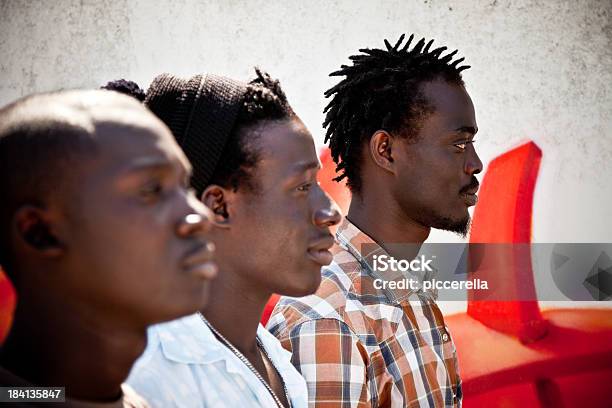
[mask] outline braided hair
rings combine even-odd
[[[346,178],[348,186],[353,193],[359,193],[361,189],[360,169],[362,162],[362,145],[378,130],[385,130],[393,134],[413,139],[417,134],[423,119],[434,110],[421,91],[421,84],[440,78],[452,84],[464,85],[460,72],[470,67],[465,65],[458,66],[465,58],[453,60],[457,50],[441,56],[448,48],[444,46],[431,50],[433,39],[426,43],[424,37],[409,49],[415,34],[410,35],[408,41],[404,44],[405,35],[403,33],[393,47],[385,38],[386,49],[360,49],[361,54],[350,56],[353,65],[342,65],[340,70],[334,72],[329,75],[346,77],[323,94],[331,100],[324,110],[326,116],[323,125],[326,130],[325,143],[329,143],[332,157],[337,166],[335,171],[340,174],[333,180],[340,181]]]

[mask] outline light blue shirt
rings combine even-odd
[[[231,351],[220,342],[196,313],[180,319],[150,327],[148,331],[148,343],[145,352],[137,361],[132,369],[127,381],[153,408],[158,407],[202,408],[233,407],[239,408],[252,407],[272,408],[277,405],[267,389],[249,368]],[[284,381],[293,408],[307,408],[307,390],[305,381],[291,363],[291,353],[283,349],[279,341],[260,324],[256,333],[270,359]]]

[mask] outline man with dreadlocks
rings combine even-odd
[[[191,185],[200,199],[214,213],[209,237],[215,244],[219,269],[218,280],[211,288],[208,306],[199,313],[150,328],[147,349],[132,371],[128,383],[156,407],[282,407],[307,408],[307,385],[290,361],[290,355],[259,322],[267,301],[273,293],[295,296],[312,295],[321,281],[321,267],[333,261],[329,249],[335,242],[328,228],[340,222],[340,215],[315,180],[320,167],[312,136],[290,106],[278,81],[257,69],[257,77],[248,84],[215,75],[196,75],[187,81],[165,73],[154,80],[144,98],[144,103],[167,124],[193,166]],[[106,87],[128,93],[142,100],[144,95],[130,83],[118,81]],[[159,192],[160,199],[164,198],[163,184]]]
[[[389,281],[402,275],[382,276],[373,262],[374,254],[413,259],[433,227],[466,234],[469,221],[468,207],[476,204],[478,184],[475,176],[483,167],[472,145],[477,128],[473,104],[462,83],[461,72],[468,66],[458,66],[463,59],[452,61],[456,51],[443,56],[446,46],[431,50],[432,41],[421,40],[410,49],[413,36],[404,44],[402,35],[394,46],[385,40],[386,49],[361,49],[362,54],[349,57],[354,63],[330,75],[346,77],[324,95],[332,98],[326,109],[327,140],[340,175],[335,180],[345,180],[353,195],[348,214],[336,233],[337,244],[332,250],[334,262],[323,270],[322,284],[314,295],[301,298],[281,298],[268,324],[269,328],[293,354],[293,363],[307,380],[311,407],[434,407],[461,406],[462,394],[455,348],[433,294],[421,287],[401,289],[381,285],[380,277]]]

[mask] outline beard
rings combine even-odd
[[[429,209],[419,212],[415,218],[416,221],[422,225],[432,228],[453,232],[465,239],[469,230],[471,220],[469,214],[460,219],[455,219],[439,214],[432,210]]]
[[[434,208],[436,206],[424,206],[422,202],[415,214],[406,213],[409,215],[414,215],[413,219],[422,225],[428,227],[452,232],[457,234],[464,239],[466,238],[470,227],[471,219],[469,214],[466,209],[465,215],[458,217],[451,217]],[[459,194],[465,194],[470,190],[479,187],[479,183],[476,177],[472,176],[469,184],[460,189]]]
[[[453,220],[449,218],[445,217],[437,217],[431,225],[433,228],[444,230],[456,233],[460,236],[465,239],[469,230],[471,220],[469,215],[464,218],[460,220]]]

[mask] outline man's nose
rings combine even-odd
[[[324,198],[324,205],[317,209],[314,214],[314,223],[318,226],[331,227],[338,224],[341,220],[341,215],[337,205],[323,192]]]
[[[184,237],[203,234],[207,232],[211,229],[213,216],[212,211],[206,206],[194,198],[189,200],[189,212],[183,216],[178,225],[178,234]]]
[[[465,164],[465,172],[470,175],[474,175],[479,173],[482,171],[483,165],[472,144],[471,146],[470,153],[467,158]]]

